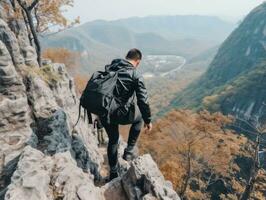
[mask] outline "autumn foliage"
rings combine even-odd
[[[80,53],[78,52],[74,52],[64,48],[47,48],[43,53],[43,58],[49,59],[53,62],[58,63],[63,63],[65,64],[67,69],[72,76],[74,77],[76,88],[77,93],[80,94],[81,94],[85,87],[89,78],[89,74],[82,74],[79,72],[80,68]]]
[[[65,48],[48,48],[43,51],[43,55],[41,56],[44,58],[49,59],[53,62],[58,63],[64,63],[69,71],[72,72],[73,72],[78,68],[80,67],[80,63],[79,62],[80,58],[80,54],[78,52],[74,52],[69,50]]]
[[[88,76],[79,74],[74,77],[75,81],[76,89],[78,94],[81,94],[85,88],[88,81]]]
[[[70,27],[76,24],[80,23],[80,21],[79,17],[78,17],[72,21],[68,20],[64,15],[64,11],[66,10],[66,7],[73,7],[73,0],[41,0],[35,8],[34,10],[34,14],[36,19],[36,28],[38,33],[44,33],[49,32],[51,28],[55,28],[55,26],[59,28],[59,31],[66,28]]]
[[[166,116],[155,123],[154,128],[151,134],[142,133],[139,142],[139,148],[141,153],[150,153],[159,165],[165,177],[172,182],[177,191],[181,197],[191,199],[209,199],[211,194],[207,192],[208,186],[221,179],[229,184],[240,194],[243,192],[243,184],[237,181],[232,173],[239,170],[238,166],[235,164],[234,159],[241,154],[242,150],[247,143],[247,139],[227,129],[227,124],[231,122],[232,118],[224,116],[219,113],[211,114],[205,110],[197,114],[187,110],[176,110],[171,112]],[[230,176],[230,180],[226,179]],[[227,195],[224,199],[228,199]]]

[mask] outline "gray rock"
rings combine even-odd
[[[104,196],[106,200],[110,199],[117,200],[128,200],[127,196],[124,190],[122,185],[121,178],[117,178],[106,184],[101,188]]]
[[[89,173],[85,173],[78,167],[77,167],[76,163],[72,158],[69,152],[59,153],[54,156],[54,161],[56,164],[54,170],[53,168],[54,173],[52,175],[52,184],[54,187],[54,191],[58,194],[62,194],[64,200],[88,200],[95,199],[100,200],[104,199],[100,189],[94,186],[93,180],[93,176]]]
[[[23,40],[19,40],[19,41],[23,41],[24,42],[20,45],[22,54],[23,55],[25,64],[32,67],[39,67],[39,65],[37,61],[37,57],[36,50],[25,41],[25,36],[21,36],[23,37]]]
[[[31,105],[32,111],[36,120],[35,127],[35,131],[41,141],[43,140],[47,142],[38,142],[46,147],[40,148],[50,154],[60,152],[71,149],[71,143],[73,142],[75,149],[88,149],[85,151],[81,151],[84,153],[74,153],[77,158],[79,165],[82,163],[82,168],[89,168],[98,178],[98,174],[99,169],[94,168],[99,168],[100,164],[103,160],[103,156],[99,152],[97,145],[97,138],[93,135],[92,130],[84,120],[80,120],[74,131],[80,139],[81,143],[76,140],[71,141],[72,128],[78,117],[78,102],[73,81],[66,71],[65,66],[61,64],[51,64],[49,67],[49,72],[59,77],[57,81],[48,83],[40,77],[36,75],[27,75],[26,79],[27,85],[27,91],[28,99]],[[64,111],[57,112],[62,109]],[[84,159],[85,156],[88,159]]]
[[[77,135],[73,135],[72,138],[72,144],[71,142],[72,150],[72,155],[75,159],[77,163],[78,166],[82,169],[87,172],[89,170],[91,174],[92,174],[96,177],[93,178],[96,180],[100,180],[101,177],[99,172],[100,170],[100,165],[92,160],[88,151],[81,138]]]
[[[27,146],[24,150],[20,158],[17,169],[13,175],[11,184],[9,186],[5,196],[5,200],[51,200],[55,199],[72,200],[87,200],[96,199],[102,200],[104,199],[100,189],[94,186],[93,181],[93,176],[89,173],[84,173],[76,164],[75,160],[71,157],[70,152],[60,153],[56,154],[52,157],[46,156],[41,152],[29,146]]]
[[[19,44],[15,35],[10,29],[6,22],[2,19],[0,19],[0,39],[6,46],[10,54],[14,65],[17,67],[22,64],[24,64],[24,60],[20,53],[20,51]]]
[[[143,199],[144,200],[157,200],[159,199],[155,197],[150,194],[148,194],[144,196]]]
[[[95,176],[95,180],[100,178],[99,171],[99,163],[96,163],[91,159],[87,149],[83,141],[77,133],[71,136],[71,132],[69,130],[67,123],[67,117],[65,112],[61,109],[58,109],[50,118],[44,119],[40,118],[36,119],[36,123],[35,132],[38,138],[39,139],[35,140],[39,142],[35,146],[47,155],[55,155],[53,154],[69,151],[71,152],[71,154],[76,161],[78,166],[85,171],[89,171]]]
[[[64,152],[70,150],[71,148],[71,142],[72,140],[68,128],[66,121],[66,115],[63,110],[58,110],[49,118],[41,119],[43,118],[38,118],[36,121],[36,132],[35,132],[38,138],[38,143],[37,147],[43,152],[48,155],[53,155],[60,152]]]
[[[97,143],[97,137],[93,133],[93,127],[88,124],[87,120],[84,120],[84,116],[82,114],[80,120],[78,124],[73,131],[73,127],[76,122],[78,117],[78,113],[79,101],[76,94],[75,89],[75,85],[73,79],[68,74],[66,70],[65,65],[61,64],[54,64],[50,67],[52,67],[53,72],[60,75],[60,81],[56,82],[51,87],[52,92],[55,98],[57,105],[61,107],[65,111],[67,118],[67,122],[70,132],[76,133],[81,140],[82,140],[83,144],[87,150],[89,156],[92,162],[97,163],[98,167],[104,161],[103,157],[100,153]]]
[[[15,15],[15,14],[11,4],[9,0],[1,0],[0,5],[0,10],[2,10],[1,15],[0,13],[0,18],[8,24],[8,29],[6,25],[3,32],[1,33],[8,35],[8,39],[4,38],[5,42],[9,41],[13,41],[12,44],[12,49],[17,53],[11,53],[12,57],[12,60],[15,61],[15,66],[26,63],[25,64],[29,66],[36,67],[38,66],[37,59],[37,57],[35,49],[30,43],[26,26],[23,20],[13,16]],[[5,9],[9,8],[8,12],[7,13]],[[20,57],[15,57],[20,53]],[[20,52],[18,51],[19,48]],[[16,61],[19,60],[18,62]]]
[[[103,156],[99,152],[97,145],[97,140],[96,136],[92,132],[92,128],[83,120],[84,116],[83,115],[79,123],[73,131],[73,127],[77,120],[78,116],[78,108],[79,102],[76,96],[75,90],[75,86],[72,78],[68,74],[63,64],[51,64],[49,68],[49,72],[58,77],[58,80],[48,83],[40,77],[35,75],[29,75],[26,77],[27,81],[27,93],[29,101],[31,105],[32,111],[35,117],[39,121],[44,121],[44,125],[48,119],[52,117],[57,110],[63,109],[66,116],[62,122],[64,121],[64,128],[68,130],[68,135],[70,136],[72,132],[75,132],[80,138],[83,142],[83,144],[88,151],[88,154],[94,164],[95,162],[99,167],[101,162],[103,162]],[[52,119],[54,121],[57,119]]]
[[[45,157],[44,154],[39,151],[35,150],[28,146],[24,150],[21,156],[16,170],[12,177],[11,183],[8,188],[8,190],[5,196],[5,200],[35,200],[39,199],[44,200],[53,200],[53,192],[49,186],[53,163],[52,159],[49,157]]]
[[[161,200],[178,200],[180,199],[177,194],[169,184],[165,181],[163,176],[155,163],[149,154],[145,154],[131,162],[131,165],[128,171],[122,178],[122,183],[127,195],[130,200],[140,199],[146,198],[151,199],[151,196]],[[145,195],[150,194],[147,196]]]
[[[31,105],[32,111],[36,119],[37,118],[44,118],[42,119],[49,118],[59,107],[56,102],[55,98],[48,84],[41,77],[36,74],[29,74],[25,77],[27,89],[27,94],[29,101]]]
[[[0,199],[4,199],[5,194],[7,190],[7,186],[10,184],[12,175],[16,169],[17,168],[17,164],[19,159],[19,156],[18,156],[12,160],[5,164],[5,156],[2,155],[3,162],[0,164],[2,164],[1,168],[0,179]]]
[[[52,64],[52,61],[49,59],[42,59],[42,65],[45,66],[43,65],[48,65]]]
[[[3,42],[0,41],[0,116],[1,120],[0,125],[0,150],[5,156],[5,164],[12,160],[19,155],[23,148],[24,148],[25,144],[30,137],[32,133],[30,126],[31,120],[29,114],[29,107],[27,101],[26,90],[20,77],[17,73],[11,59],[10,55],[5,46]]]

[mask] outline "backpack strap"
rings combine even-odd
[[[86,122],[87,111],[88,110],[84,109],[84,122]]]
[[[72,134],[74,131],[74,129],[77,125],[79,121],[81,114],[81,103],[79,103],[79,111],[78,118],[76,122],[73,127]]]
[[[133,78],[135,84],[136,76],[137,76],[136,73],[137,73],[136,69],[131,69],[133,70],[132,74],[132,78]],[[132,97],[131,103],[133,103],[135,99],[136,93],[134,90]]]
[[[93,124],[92,115],[91,113],[87,111],[87,115],[89,124]]]
[[[84,123],[85,121],[86,115],[88,118],[88,120],[89,124],[93,124],[92,115],[92,114],[85,109],[84,110]],[[80,119],[81,115],[81,103],[79,103],[79,111],[78,118],[76,122],[73,127],[72,133],[74,133],[74,129],[77,125]]]

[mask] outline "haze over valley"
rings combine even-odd
[[[135,17],[110,21],[98,20],[82,24],[82,25],[46,37],[41,41],[46,49],[53,48],[65,48],[71,51],[80,53],[80,67],[75,70],[77,74],[89,77],[91,73],[97,70],[103,70],[105,65],[110,63],[113,58],[123,58],[127,50],[131,48],[136,47],[143,51],[144,57],[139,70],[147,80],[147,86],[150,90],[151,96],[155,99],[153,104],[155,115],[160,109],[158,108],[169,104],[174,94],[184,88],[192,81],[199,77],[207,68],[219,46],[236,26],[234,23],[228,22],[212,16],[180,16],[163,16]],[[164,96],[156,98],[157,92],[164,88],[168,88]]]

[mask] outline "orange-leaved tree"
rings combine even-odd
[[[19,19],[24,20],[27,28],[29,40],[32,45],[36,48],[37,55],[37,59],[40,66],[42,65],[41,58],[41,46],[40,41],[38,37],[52,32],[54,33],[74,25],[74,24],[79,23],[79,18],[75,19],[72,21],[67,20],[64,16],[63,13],[67,5],[68,6],[73,6],[73,0],[10,0],[14,13],[13,17]]]
[[[154,128],[151,134],[142,134],[139,143],[139,148],[142,153],[151,153],[155,159],[166,178],[172,181],[181,197],[191,199],[195,198],[208,199],[207,187],[218,181],[218,177],[228,177],[232,171],[233,161],[242,144],[243,146],[247,141],[245,138],[233,133],[225,127],[232,121],[232,117],[226,117],[219,113],[211,114],[205,110],[197,114],[187,110],[176,110],[171,112],[161,119],[154,123]],[[196,192],[191,187],[193,184],[200,188]],[[206,180],[203,181],[202,175]]]
[[[65,48],[48,48],[43,51],[42,56],[44,58],[49,59],[53,62],[60,63],[64,63],[71,74],[74,75],[75,71],[80,67],[80,53],[78,52],[71,51]]]

